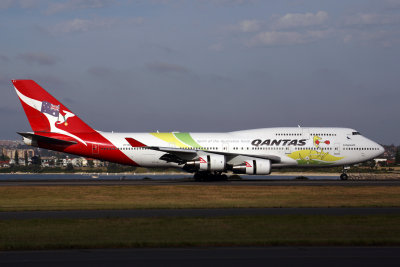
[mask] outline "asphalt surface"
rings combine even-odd
[[[227,248],[149,248],[129,249],[99,249],[40,251],[22,251],[0,252],[0,266],[89,266],[202,266],[308,266],[322,266],[326,267],[333,266],[398,266],[400,261],[400,247],[244,247]]]
[[[49,180],[31,181],[26,180],[0,181],[0,186],[106,186],[125,185],[123,186],[136,185],[194,185],[198,186],[211,185],[218,185],[222,186],[226,185],[239,186],[312,186],[400,186],[400,180],[350,180],[346,181],[336,180],[249,180],[227,181],[200,182],[196,182],[192,180],[181,179],[173,180],[120,180],[122,181],[114,180],[97,180],[93,179],[89,180],[50,180]]]
[[[178,216],[201,217],[230,216],[253,215],[365,215],[388,214],[400,214],[400,207],[384,207],[376,208],[372,207],[360,208],[355,208],[243,208],[221,209],[144,209],[122,210],[81,210],[59,211],[22,211],[0,212],[0,220],[15,219],[43,219],[48,218],[52,219],[67,218],[77,219],[86,218],[127,218],[150,217],[174,217]]]

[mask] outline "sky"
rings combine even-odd
[[[334,1],[316,0],[197,0],[71,0],[59,1],[37,0],[1,0],[0,6],[0,139],[19,139],[16,131],[31,131],[30,127],[11,83],[10,79],[33,79],[77,115],[95,129],[105,131],[136,132],[168,131],[219,132],[271,127],[313,127],[347,127],[357,129],[365,136],[383,144],[400,144],[400,0],[338,0]]]

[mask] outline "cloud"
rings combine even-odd
[[[236,28],[238,31],[245,32],[255,32],[260,30],[262,26],[263,22],[258,20],[244,20],[240,22],[239,23]]]
[[[266,32],[263,32],[258,34],[246,43],[250,46],[265,45],[269,46],[274,45],[279,45],[284,44],[284,45],[305,43],[305,39],[303,35],[297,32],[285,32],[270,31]]]
[[[316,13],[289,13],[282,16],[272,16],[270,23],[260,20],[252,19],[242,20],[236,25],[229,27],[227,29],[242,32],[256,32],[262,30],[262,28],[271,30],[272,31],[283,30],[296,29],[300,28],[320,26],[324,24],[328,18],[327,12],[323,11],[319,11]]]
[[[233,26],[228,27],[227,30],[245,33],[259,33],[249,38],[245,43],[248,47],[257,46],[264,46],[287,45],[304,44],[328,37],[334,30],[328,28],[326,22],[329,17],[327,12],[323,11],[319,11],[315,13],[288,13],[282,16],[272,16],[269,22],[260,20],[252,19],[243,20]]]
[[[59,32],[63,33],[80,32],[86,32],[90,30],[101,28],[108,28],[117,22],[114,21],[116,20],[110,19],[96,19],[92,20],[75,18],[75,19],[60,23],[56,25],[52,28],[52,32],[55,33],[59,33]]]
[[[312,42],[329,36],[332,31],[330,30],[317,30],[311,31],[302,32],[270,31],[260,33],[255,36],[247,42],[247,46],[265,46],[286,45],[291,45],[302,44]]]
[[[46,65],[54,65],[58,60],[58,58],[54,56],[43,53],[37,53],[32,52],[28,53],[19,54],[18,57],[18,58],[29,64]]]
[[[329,17],[327,12],[323,11],[319,11],[315,14],[311,13],[289,13],[281,17],[277,17],[272,19],[273,21],[271,25],[271,29],[279,30],[284,29],[291,29],[305,27],[315,26],[324,24]]]
[[[110,28],[121,23],[134,25],[138,25],[142,23],[143,19],[139,17],[140,18],[132,18],[128,20],[122,21],[118,19],[110,18],[83,19],[77,18],[60,23],[53,26],[49,28],[49,31],[54,34],[61,33],[69,33],[82,32],[86,32],[94,30],[105,29]]]
[[[264,28],[265,30],[265,25],[266,25],[265,21],[253,19],[247,19],[239,22],[233,25],[229,25],[224,27],[221,27],[221,30],[226,32],[229,33],[236,32],[243,33],[247,33],[256,32],[261,30]]]
[[[152,62],[154,63],[150,63],[145,67],[151,71],[158,73],[186,73],[190,72],[188,68],[185,67],[180,65],[163,62]]]
[[[396,24],[400,23],[400,16],[398,15],[376,14],[378,13],[361,13],[346,17],[343,22],[344,26],[379,26],[391,24]]]
[[[400,44],[400,32],[397,27],[400,26],[400,15],[396,14],[363,13],[358,13],[345,17],[340,23],[343,42],[346,43],[357,42],[361,44],[371,45],[379,45],[384,47],[388,47]]]
[[[77,10],[82,9],[87,9],[102,8],[110,5],[117,2],[114,0],[67,0],[69,1],[58,2],[54,2],[50,3],[45,13],[49,15],[61,12]]]
[[[400,45],[400,30],[388,30],[380,29],[371,31],[364,30],[352,31],[344,35],[343,40],[344,43],[358,42],[358,43],[370,45],[370,44],[379,45],[385,47],[391,47],[395,45]]]

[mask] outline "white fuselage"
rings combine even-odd
[[[307,167],[320,166],[334,166],[349,165],[369,160],[383,153],[383,147],[361,135],[356,130],[345,128],[323,128],[288,127],[284,128],[269,128],[239,131],[223,133],[117,133],[99,132],[124,154],[141,166],[148,167],[180,167],[177,163],[164,161],[160,159],[166,152],[141,147],[132,147],[125,138],[132,138],[150,147],[157,147],[187,149],[197,149],[197,155],[188,156],[194,159],[203,153],[222,153],[230,155],[226,162],[233,165],[242,163],[244,159],[253,157],[280,158],[279,162],[272,161],[272,167],[301,166]]]

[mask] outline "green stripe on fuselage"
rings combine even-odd
[[[174,133],[175,137],[176,137],[182,142],[186,144],[191,147],[198,148],[202,147],[193,139],[189,133]]]

